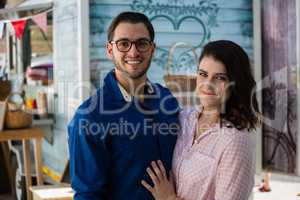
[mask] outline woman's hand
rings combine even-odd
[[[153,196],[156,200],[180,200],[180,198],[177,198],[175,191],[175,187],[172,174],[170,174],[170,180],[168,180],[165,169],[162,162],[160,160],[157,162],[153,161],[152,160],[151,165],[153,169],[150,167],[147,168],[147,172],[152,180],[153,184],[154,182],[154,187],[153,187],[146,182],[147,181],[142,180],[141,183]]]

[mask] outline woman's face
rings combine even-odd
[[[201,105],[207,110],[220,110],[221,106],[228,98],[230,94],[228,88],[229,84],[229,80],[226,68],[224,64],[211,56],[204,56],[200,62],[198,67],[197,78],[197,92],[200,99]]]

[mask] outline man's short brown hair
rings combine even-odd
[[[141,13],[137,12],[123,12],[114,18],[109,27],[107,33],[107,37],[108,41],[112,41],[114,36],[114,32],[116,28],[119,24],[124,22],[136,24],[137,23],[143,23],[146,27],[149,33],[150,39],[152,42],[154,39],[154,29],[152,24],[147,16]]]

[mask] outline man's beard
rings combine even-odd
[[[133,74],[129,73],[124,66],[123,66],[118,62],[114,59],[113,58],[114,65],[115,63],[115,68],[121,72],[122,72],[122,74],[129,78],[135,80],[133,79],[138,79],[144,76],[147,72],[149,68],[151,63],[151,59],[150,58],[148,64],[147,62],[147,66],[144,70],[137,72],[139,73]]]

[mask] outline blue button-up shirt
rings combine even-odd
[[[142,200],[153,199],[152,195],[140,184],[142,179],[151,182],[146,172],[146,169],[152,161],[161,159],[168,172],[171,168],[172,156],[179,128],[178,119],[179,106],[176,100],[167,89],[158,84],[152,84],[152,93],[145,96],[143,103],[140,103],[134,96],[131,101],[126,101],[120,90],[113,71],[111,71],[105,78],[103,88],[99,89],[97,93],[84,102],[78,109],[68,127],[69,137],[70,168],[71,182],[72,187],[75,191],[75,200],[102,200],[106,199],[119,200]]]

